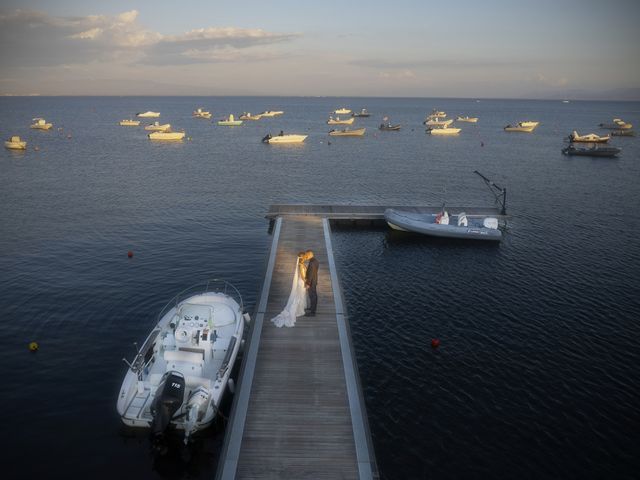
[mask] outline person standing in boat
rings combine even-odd
[[[305,315],[310,317],[315,316],[317,305],[317,292],[316,287],[317,287],[319,263],[317,259],[316,259],[312,250],[307,250],[305,253],[305,257],[308,261],[305,279],[305,283],[309,296],[309,307]]]

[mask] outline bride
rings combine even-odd
[[[308,303],[305,285],[306,267],[304,262],[305,258],[305,252],[298,252],[291,293],[283,311],[271,320],[277,327],[293,327],[296,321],[296,317],[304,315]]]

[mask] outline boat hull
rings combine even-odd
[[[142,118],[156,118],[160,117],[160,113],[159,112],[155,112],[149,111],[148,112],[138,113],[136,115],[137,117]]]
[[[362,129],[346,130],[333,130],[329,132],[330,137],[331,136],[346,136],[357,137],[364,136],[366,129],[367,128],[360,128]]]
[[[266,143],[273,144],[298,144],[303,143],[307,136],[308,135],[297,135],[291,134],[293,135],[274,136],[267,140]]]
[[[5,148],[12,150],[26,150],[27,142],[25,141],[17,142],[5,141],[4,144]]]
[[[185,132],[154,132],[147,135],[150,140],[167,141],[178,141],[183,140],[185,136]]]
[[[467,226],[447,225],[443,225],[435,223],[435,215],[411,213],[393,209],[387,209],[384,214],[385,220],[393,229],[423,234],[428,236],[444,238],[475,240],[498,242],[502,240],[502,232],[498,229],[487,228],[473,223]]]

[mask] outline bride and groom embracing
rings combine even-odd
[[[294,327],[297,316],[315,316],[317,303],[317,285],[319,262],[315,257],[313,251],[309,250],[305,252],[298,252],[297,259],[294,275],[292,289],[286,305],[283,311],[271,320],[278,327]]]

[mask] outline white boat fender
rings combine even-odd
[[[239,351],[240,353],[244,353],[245,341],[246,340],[242,339],[240,344]]]
[[[467,213],[461,212],[458,216],[458,226],[468,226],[468,220],[466,214]]]
[[[227,383],[228,389],[231,394],[234,394],[235,392],[235,383],[233,379],[231,378],[229,378]]]
[[[485,228],[492,229],[498,229],[498,218],[488,217],[483,220],[483,225]]]
[[[243,315],[243,318],[245,322],[245,325],[249,326],[251,322],[251,318],[249,313],[245,312]]]

